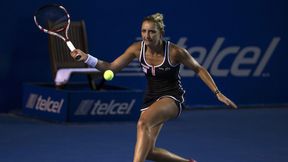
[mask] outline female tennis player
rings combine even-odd
[[[206,69],[201,66],[188,52],[188,51],[170,42],[163,39],[164,33],[164,28],[163,15],[159,13],[143,18],[141,29],[141,34],[143,41],[133,43],[132,45],[128,47],[124,53],[117,58],[111,63],[106,62],[98,59],[77,49],[71,52],[71,56],[75,59],[77,54],[81,55],[81,60],[88,64],[89,66],[94,67],[102,71],[110,69],[115,72],[119,71],[131,62],[134,58],[138,58],[139,62],[148,82],[141,114],[137,124],[137,141],[135,147],[134,158],[133,162],[144,162],[145,159],[160,162],[197,162],[194,160],[190,160],[177,155],[166,150],[155,146],[158,135],[164,123],[169,120],[177,117],[181,113],[184,100],[184,91],[180,82],[179,71],[180,63],[196,72],[201,79],[211,90],[216,96],[218,100],[233,108],[237,108],[237,106],[229,99],[219,91],[215,83]]]

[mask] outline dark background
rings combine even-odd
[[[48,51],[48,42],[47,35],[39,31],[33,21],[33,13],[39,6],[49,3],[56,3],[64,5],[74,21],[85,20],[88,34],[89,50],[92,55],[104,60],[111,61],[118,56],[133,42],[140,36],[140,29],[142,18],[156,12],[164,13],[166,28],[166,35],[173,43],[178,43],[181,38],[186,38],[186,48],[201,47],[209,52],[218,38],[225,39],[217,54],[228,48],[239,47],[239,51],[224,58],[218,68],[228,70],[228,74],[224,76],[213,75],[213,66],[206,67],[211,73],[221,91],[240,105],[257,105],[270,104],[277,105],[287,103],[288,92],[286,67],[287,63],[288,43],[287,2],[283,0],[239,0],[233,1],[225,0],[211,1],[213,0],[161,1],[146,0],[142,1],[129,0],[115,1],[71,1],[65,0],[59,1],[35,0],[17,1],[0,1],[1,26],[0,47],[0,112],[6,112],[13,109],[21,109],[22,84],[28,82],[52,82]],[[192,106],[203,105],[209,106],[219,104],[213,95],[198,78],[192,75],[183,76],[183,82],[186,92],[186,103]],[[233,62],[241,50],[248,47],[253,47],[260,50],[260,57],[255,63],[247,64],[241,64],[240,69],[252,70],[249,75],[237,76],[231,72]],[[140,76],[122,77],[121,73],[110,83],[131,88],[144,88],[146,79]],[[260,75],[252,76],[273,38],[279,38],[280,40]],[[244,56],[252,57],[253,53]],[[196,52],[194,57],[198,58]]]

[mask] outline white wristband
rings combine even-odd
[[[98,59],[97,58],[92,56],[89,54],[88,53],[88,58],[83,62],[85,63],[90,67],[91,67],[95,68],[98,62]]]

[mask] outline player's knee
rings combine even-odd
[[[149,122],[147,120],[143,119],[140,118],[138,121],[137,125],[137,129],[140,130],[145,131],[149,131],[150,125],[149,127]]]

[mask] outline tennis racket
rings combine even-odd
[[[54,4],[49,4],[41,7],[35,12],[34,19],[36,25],[40,30],[44,32],[62,39],[67,45],[70,50],[71,51],[75,50],[75,46],[73,44],[69,39],[68,34],[70,23],[70,16],[67,11],[63,6]],[[81,55],[77,55],[75,59],[78,61],[81,59]]]

